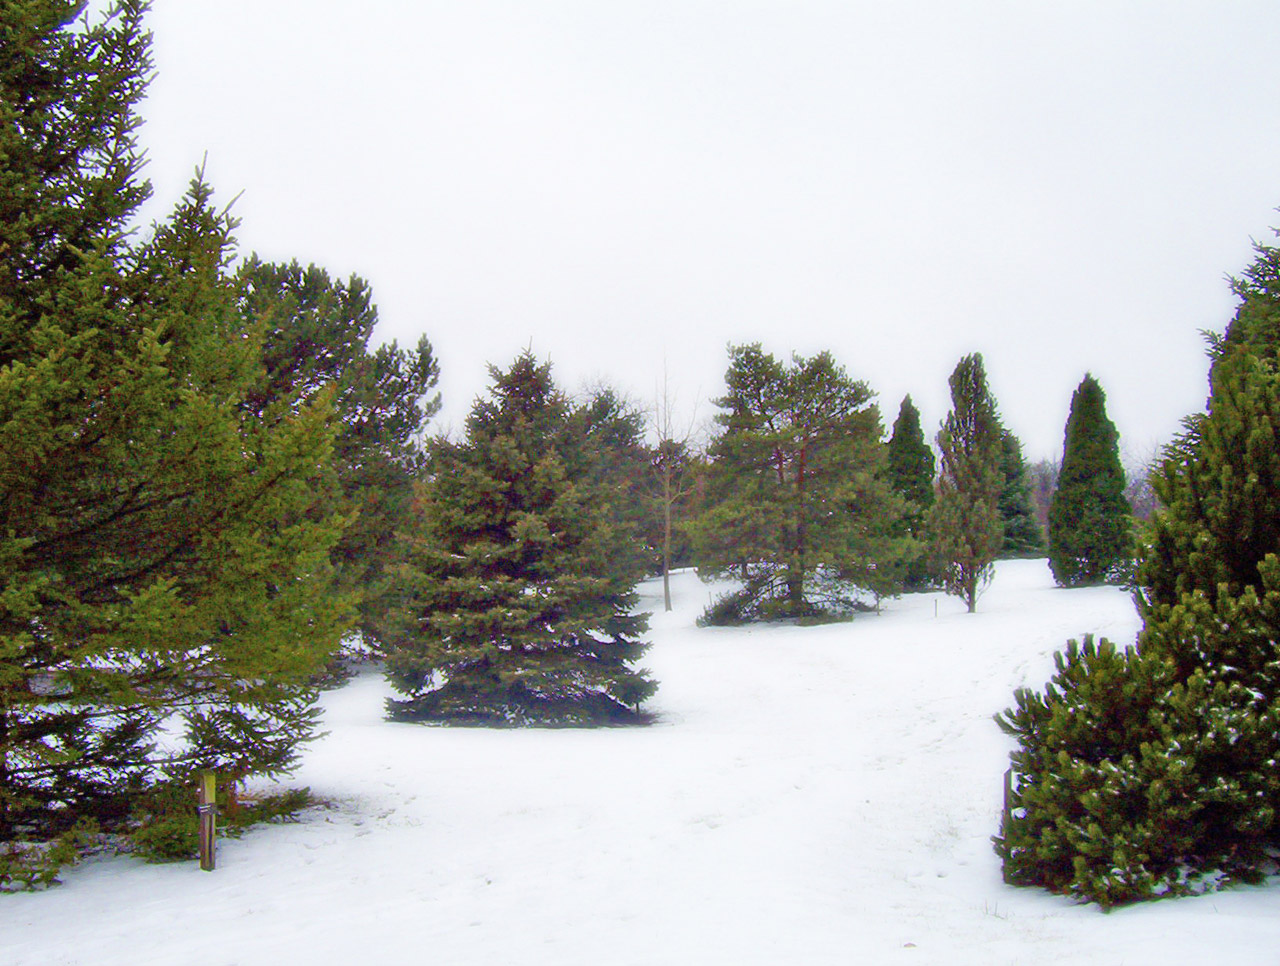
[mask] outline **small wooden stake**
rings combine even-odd
[[[1004,774],[1004,790],[1003,807],[1000,828],[1001,839],[1009,833],[1011,822],[1011,813],[1013,802],[1013,770],[1011,766]],[[1014,884],[1010,881],[1008,868],[1002,862],[1002,879],[1008,884]]]
[[[215,836],[216,818],[216,774],[212,771],[203,771],[201,775],[198,812],[199,822],[199,846],[200,868],[206,871],[214,871],[216,862]]]

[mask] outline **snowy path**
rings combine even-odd
[[[1038,964],[1275,963],[1280,957],[1280,888],[1257,888],[1102,913],[1044,893],[1006,887],[991,849],[1009,743],[990,720],[1019,684],[1042,685],[1056,648],[1087,630],[1130,641],[1137,622],[1126,594],[1110,589],[1054,590],[1043,561],[1006,563],[972,617],[955,600],[924,594],[889,602],[885,614],[825,628],[698,629],[692,624],[709,591],[689,574],[679,577],[677,613],[655,616],[647,664],[661,683],[658,724],[648,729],[507,732],[394,725],[381,720],[384,683],[372,673],[325,697],[328,737],[311,748],[295,780],[338,804],[295,825],[270,827],[222,844],[217,873],[119,858],[91,861],[49,894],[0,897],[0,963],[14,965],[207,963],[211,966],[420,962],[447,964],[772,964],[787,963]]]

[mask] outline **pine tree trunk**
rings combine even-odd
[[[788,576],[788,595],[792,607],[798,610],[803,606],[804,596],[805,554],[807,538],[805,507],[806,463],[807,450],[802,448],[799,454],[796,477],[795,523],[794,532],[795,537],[794,552]]]
[[[671,532],[672,503],[671,490],[671,476],[669,471],[664,471],[663,477],[664,489],[664,523],[663,546],[663,577],[664,607],[666,612],[672,612],[670,588]]]

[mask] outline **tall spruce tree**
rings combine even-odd
[[[378,652],[385,641],[397,545],[394,534],[408,524],[413,482],[422,467],[423,455],[416,441],[426,420],[439,409],[439,397],[431,394],[439,373],[428,338],[423,336],[414,350],[401,349],[395,342],[374,347],[370,344],[378,318],[368,283],[356,275],[345,282],[331,279],[326,271],[313,265],[264,263],[253,256],[239,270],[241,312],[247,324],[263,328],[263,373],[247,400],[255,412],[266,414],[284,398],[304,401],[331,392],[339,427],[334,453],[335,485],[327,496],[332,511],[355,515],[332,554],[339,592],[359,598],[359,632],[366,648]]]
[[[1001,431],[1001,467],[1003,485],[998,505],[1002,523],[1003,538],[999,557],[1004,558],[1025,558],[1042,556],[1045,549],[1044,535],[1036,515],[1032,491],[1032,480],[1018,438],[1006,428]]]
[[[1108,905],[1158,896],[1203,891],[1229,881],[1255,881],[1271,867],[1280,842],[1280,633],[1280,380],[1275,364],[1280,335],[1280,251],[1260,247],[1255,262],[1235,287],[1242,301],[1225,337],[1213,343],[1208,411],[1188,418],[1184,434],[1169,447],[1152,481],[1164,507],[1154,518],[1154,541],[1139,571],[1139,607],[1144,626],[1133,651],[1087,641],[1058,657],[1059,671],[1043,695],[1022,690],[1000,724],[1020,742],[1013,756],[1014,783],[997,846],[1009,882],[1047,886]]]
[[[1049,510],[1049,562],[1057,584],[1067,587],[1121,581],[1130,567],[1134,553],[1130,509],[1125,498],[1125,477],[1119,456],[1118,433],[1106,413],[1104,391],[1092,376],[1087,374],[1073,394],[1065,431],[1063,459]]]
[[[907,509],[899,523],[900,530],[918,543],[919,551],[903,562],[903,581],[905,590],[918,590],[928,586],[931,582],[926,519],[935,499],[934,484],[936,461],[932,451],[925,442],[919,413],[908,394],[903,400],[887,448],[886,477],[893,490],[907,502]]]
[[[949,380],[953,405],[936,439],[942,456],[936,499],[928,518],[934,566],[947,593],[962,599],[970,613],[975,612],[978,595],[990,577],[1004,537],[998,500],[1005,484],[1001,464],[1003,429],[999,421],[996,404],[988,388],[981,354],[973,354],[961,359]]]
[[[243,325],[229,268],[232,221],[210,207],[210,191],[201,181],[145,242],[131,241],[128,222],[148,193],[135,143],[136,106],[151,70],[143,2],[123,1],[100,21],[76,24],[81,3],[39,2],[0,5],[0,319],[0,840],[20,830],[49,834],[86,816],[119,825],[149,787],[202,765],[240,776],[284,769],[313,725],[311,678],[333,648],[349,617],[348,601],[331,593],[328,554],[346,521],[315,510],[314,493],[326,483],[333,440],[329,399],[285,400],[263,419],[244,404],[261,365],[261,332]]]
[[[582,433],[567,401],[551,380],[550,368],[525,352],[505,371],[492,368],[493,388],[471,411],[464,441],[435,441],[402,576],[404,598],[398,613],[398,633],[387,664],[389,680],[405,698],[388,703],[394,718],[497,725],[583,725],[644,721],[640,706],[656,687],[634,664],[646,646],[638,641],[645,619],[632,613],[638,576],[630,537],[609,508],[608,489],[592,478],[599,461],[590,434]]]
[[[726,393],[716,404],[724,411],[715,418],[724,429],[711,446],[712,478],[709,507],[695,526],[700,569],[744,577],[744,589],[715,605],[706,617],[710,621],[812,616],[860,606],[860,589],[878,597],[900,591],[895,563],[910,551],[910,540],[892,530],[905,505],[883,479],[884,446],[878,410],[865,383],[851,379],[827,352],[809,358],[797,356],[786,366],[756,344],[731,347]]]

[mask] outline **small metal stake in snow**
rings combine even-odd
[[[215,870],[216,774],[212,771],[203,771],[201,775],[198,810],[199,824],[199,847],[200,869],[207,871]]]

